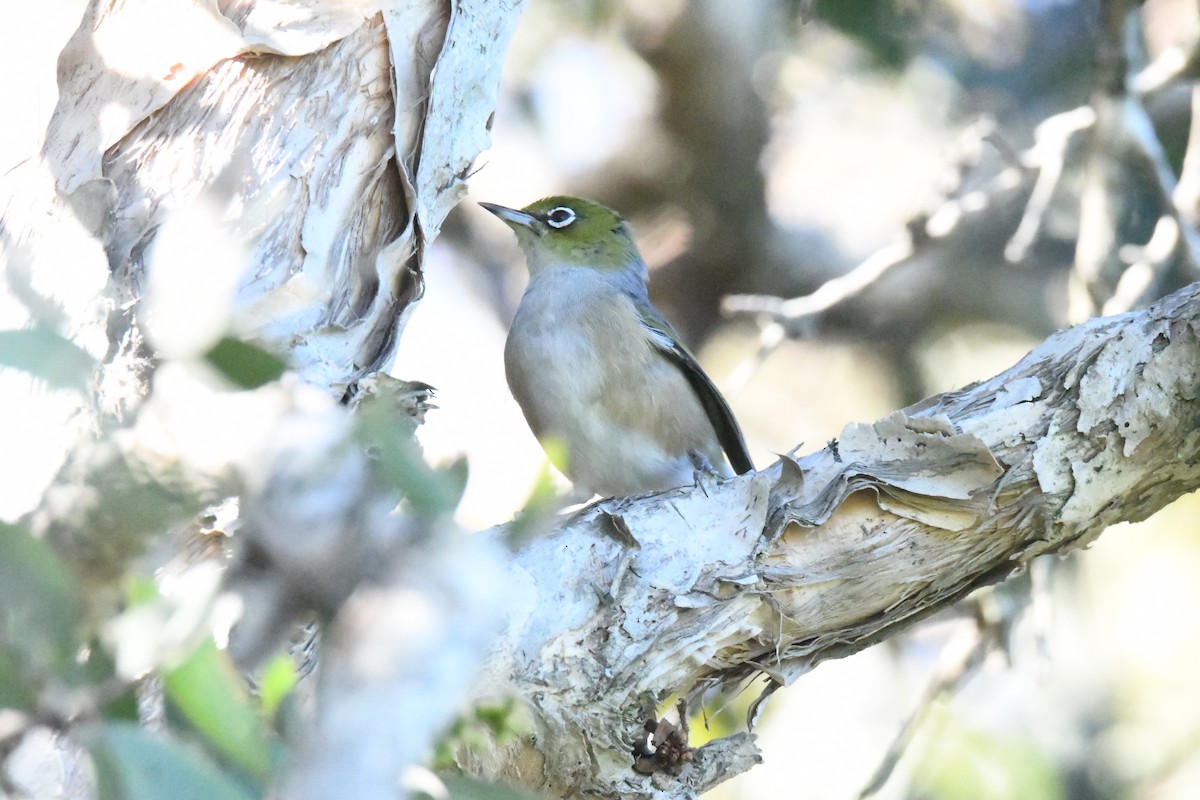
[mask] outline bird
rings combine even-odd
[[[557,194],[516,209],[491,203],[479,204],[510,226],[527,261],[529,281],[516,311],[504,347],[506,380],[530,427],[555,467],[579,489],[606,497],[644,494],[691,485],[708,472],[727,478],[754,470],[740,427],[725,399],[661,312],[650,303],[647,289],[648,271],[627,222],[614,210],[591,200]]]

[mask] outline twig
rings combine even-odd
[[[1200,32],[1193,32],[1187,42],[1171,47],[1164,51],[1152,62],[1130,79],[1130,91],[1141,97],[1157,92],[1178,81],[1192,78],[1200,73]]]
[[[1179,179],[1172,195],[1175,206],[1179,213],[1194,225],[1200,222],[1200,85],[1191,90],[1191,123],[1189,127],[1188,139]]]
[[[817,315],[862,292],[889,270],[913,255],[914,249],[911,241],[903,241],[887,246],[870,256],[851,272],[827,281],[811,294],[786,300],[777,297],[760,295],[731,295],[722,302],[722,310],[729,314],[766,314],[776,321],[786,321],[792,324],[806,317]]]
[[[1096,119],[1083,169],[1083,182],[1079,197],[1078,230],[1076,238],[1074,260],[1068,286],[1068,320],[1075,324],[1096,314],[1106,295],[1105,279],[1115,283],[1114,273],[1120,268],[1117,262],[1118,231],[1124,194],[1121,180],[1123,176],[1118,157],[1119,100],[1103,94],[1092,101]]]
[[[940,199],[933,211],[916,215],[906,226],[908,236],[873,253],[850,272],[827,281],[810,294],[789,299],[766,295],[731,295],[723,300],[721,308],[726,315],[755,315],[761,328],[759,345],[754,354],[740,363],[727,383],[726,390],[733,394],[741,389],[789,334],[794,337],[809,323],[828,310],[860,294],[894,268],[910,261],[928,243],[945,238],[958,229],[965,218],[991,206],[997,197],[1021,185],[1027,168],[997,134],[993,120],[984,117],[968,128],[954,147],[939,190]],[[979,163],[983,143],[991,144],[1011,166],[992,179],[982,191],[960,194],[970,170]]]
[[[1155,178],[1154,185],[1164,213],[1170,215],[1178,226],[1182,241],[1186,245],[1179,254],[1193,275],[1200,275],[1200,236],[1193,223],[1194,213],[1185,213],[1177,203],[1178,183],[1148,114],[1141,102],[1129,97],[1124,106],[1121,118],[1125,134],[1129,137],[1135,155],[1141,158],[1150,169]],[[1188,152],[1196,162],[1194,143],[1197,135],[1194,124],[1193,129],[1189,134]],[[1193,99],[1193,119],[1195,119],[1195,103]],[[1163,267],[1170,263],[1164,260]],[[1196,169],[1194,162],[1191,168]]]
[[[759,338],[759,344],[754,354],[744,360],[738,365],[725,383],[724,390],[731,395],[736,394],[742,390],[754,374],[782,343],[786,338],[786,328],[777,322],[772,321],[762,326]]]
[[[1122,274],[1111,296],[1104,303],[1100,313],[1106,316],[1125,312],[1145,304],[1148,295],[1156,283],[1155,278],[1164,272],[1179,245],[1181,225],[1170,215],[1163,215],[1159,220],[1149,241],[1142,247],[1127,246],[1121,249],[1122,259],[1130,263]]]
[[[1019,224],[1004,250],[1005,259],[1014,263],[1022,261],[1039,234],[1052,198],[1063,173],[1071,138],[1076,134],[1092,127],[1095,122],[1095,113],[1089,105],[1050,117],[1037,126],[1034,146],[1023,161],[1036,170],[1037,176],[1033,190]]]
[[[864,291],[894,267],[911,258],[923,243],[946,236],[964,215],[981,203],[975,193],[960,198],[961,191],[972,168],[979,163],[984,142],[991,145],[1007,158],[1012,157],[1008,149],[999,144],[994,121],[984,116],[966,128],[951,149],[937,186],[938,199],[932,210],[917,215],[906,224],[909,236],[874,253],[849,272],[827,281],[812,293],[787,300],[768,295],[731,295],[722,301],[722,311],[728,315],[747,314],[766,315],[772,322],[784,324],[793,330],[804,319],[816,316]],[[993,188],[1005,188],[1010,181],[1002,181]]]
[[[765,295],[732,295],[723,299],[721,308],[726,315],[755,314],[762,317],[759,345],[751,356],[742,360],[728,380],[725,388],[731,394],[738,393],[786,339],[789,328],[794,331],[806,321],[862,292],[895,266],[903,263],[915,253],[911,235],[908,240],[896,243],[874,253],[851,272],[827,281],[811,294],[786,300],[778,297]]]

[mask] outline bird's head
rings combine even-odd
[[[519,243],[526,256],[531,274],[552,266],[566,266],[596,269],[600,271],[619,271],[630,267],[645,270],[627,223],[613,210],[596,202],[571,196],[552,196],[537,201],[519,210],[489,203],[479,204],[508,224],[515,232]]]

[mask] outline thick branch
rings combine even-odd
[[[875,643],[981,585],[1001,580],[1039,554],[1064,552],[1090,541],[1111,523],[1141,519],[1200,484],[1200,284],[1193,285],[1141,312],[1095,319],[1052,336],[1011,369],[988,381],[939,396],[871,425],[849,425],[839,442],[802,459],[784,458],[767,470],[724,483],[599,504],[520,552],[513,570],[514,609],[507,637],[492,659],[486,691],[517,691],[539,711],[536,775],[520,755],[492,768],[548,790],[614,797],[691,797],[700,789],[699,768],[687,765],[678,777],[633,773],[630,751],[643,722],[671,692],[702,699],[706,690],[735,687],[758,672],[786,685],[823,659],[844,656]]]

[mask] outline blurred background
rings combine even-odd
[[[1080,277],[1081,199],[1086,181],[1087,144],[1037,126],[1113,92],[1113,77],[1140,76],[1171,52],[1189,53],[1200,35],[1197,5],[1183,0],[1146,0],[1127,18],[1099,0],[875,0],[794,2],[696,0],[530,0],[508,55],[491,149],[478,160],[469,197],[453,212],[426,260],[427,295],[403,334],[393,373],[435,385],[438,405],[419,434],[427,456],[436,462],[467,454],[471,473],[459,520],[471,530],[504,523],[524,504],[546,462],[505,386],[501,355],[505,333],[527,277],[512,234],[474,201],[520,206],[553,192],[584,195],[613,206],[630,218],[652,272],[651,293],[731,400],[760,468],[785,451],[819,449],[844,427],[1002,371],[1054,330],[1086,316],[1071,289],[1086,281],[1097,311],[1114,262],[1137,262],[1163,214],[1160,186],[1144,164],[1114,169],[1113,236],[1096,276]],[[820,667],[771,699],[758,725],[765,763],[712,793],[713,798],[853,798],[869,786],[910,715],[923,711],[876,796],[890,798],[1200,798],[1200,503],[1189,495],[1140,525],[1111,528],[1090,548],[1018,579],[881,646]],[[54,58],[83,13],[81,0],[48,0],[0,8],[0,49],[19,67],[0,76],[1,107],[23,110],[0,125],[0,171],[32,153],[55,102]],[[49,480],[72,433],[64,422],[74,401],[41,398],[0,415],[0,449],[30,454],[1,464],[0,518],[14,519]],[[727,315],[721,301],[732,294],[802,297],[898,242],[912,250],[867,289],[823,312],[772,328],[764,314]],[[1178,175],[1187,145],[1193,93],[1186,70],[1135,97],[1155,127],[1163,161]],[[1198,277],[1186,258],[1162,257],[1138,302]],[[1063,168],[1032,233],[1013,246],[1038,176],[1056,164]],[[707,708],[713,735],[741,727],[753,690],[727,708]],[[6,328],[22,324],[17,308],[0,308]],[[28,380],[7,370],[3,382]]]
[[[527,278],[512,233],[474,203],[483,200],[517,207],[556,192],[588,196],[615,207],[631,221],[651,270],[651,292],[728,395],[760,468],[790,449],[817,450],[850,422],[869,421],[927,396],[994,375],[1080,313],[1071,303],[1086,149],[1073,140],[1063,146],[1062,178],[1035,234],[1017,254],[1010,244],[1028,203],[1031,177],[1012,190],[1003,179],[1016,165],[1055,160],[1032,151],[1041,122],[1089,103],[1105,82],[1105,10],[1097,0],[859,0],[848,2],[530,0],[508,55],[491,148],[477,163],[469,197],[453,212],[427,260],[427,295],[403,334],[394,373],[436,385],[439,397],[420,438],[434,460],[468,453],[471,475],[461,517],[469,529],[503,523],[523,504],[546,461],[503,384],[502,340]],[[714,798],[854,798],[867,787],[910,713],[927,708],[879,798],[1200,798],[1200,540],[1199,503],[1192,495],[1142,524],[1111,529],[1090,549],[1035,571],[1033,607],[1027,575],[978,600],[1002,630],[1002,646],[975,648],[969,670],[958,671],[960,650],[977,645],[970,609],[943,615],[898,640],[820,667],[771,699],[759,726],[766,763],[711,793]],[[865,291],[819,315],[785,326],[791,335],[759,360],[762,318],[722,314],[721,299],[732,294],[803,296],[897,242],[949,200],[976,216],[896,265]],[[1119,31],[1131,76],[1175,46],[1191,47],[1199,29],[1195,2],[1150,0]],[[1141,96],[1174,171],[1181,168],[1192,94],[1184,81]],[[1160,214],[1152,184],[1131,167],[1117,229],[1122,247],[1146,244]],[[753,689],[729,708],[708,708],[713,735],[743,726]],[[1156,295],[1200,276],[1168,258]],[[934,677],[958,689],[923,704]]]

